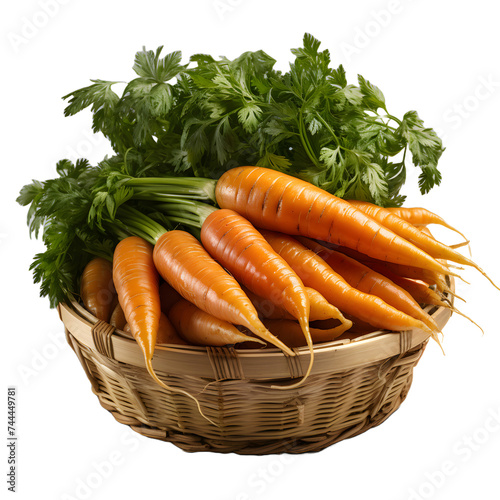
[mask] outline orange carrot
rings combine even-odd
[[[85,267],[81,279],[80,294],[85,308],[97,318],[107,322],[116,303],[116,293],[113,285],[112,264],[109,260],[100,257],[96,257],[89,262]]]
[[[415,226],[425,226],[429,224],[437,224],[447,228],[457,233],[467,240],[467,238],[458,230],[450,225],[442,218],[436,214],[422,207],[388,207],[387,210]]]
[[[448,245],[449,247],[450,248],[455,250],[462,247],[467,246],[468,246],[469,250],[469,254],[471,254],[470,247],[470,241],[468,240],[463,240],[465,241],[454,244]],[[426,234],[430,237],[435,239],[435,237],[427,226],[421,225],[423,226],[414,226],[416,227],[421,231]]]
[[[188,345],[188,342],[181,337],[178,332],[174,327],[170,320],[165,313],[161,312],[160,317],[159,326],[157,336],[157,345],[162,344],[167,344]]]
[[[399,331],[415,328],[420,328],[430,333],[429,329],[423,322],[408,315],[387,304],[380,298],[360,291],[352,287],[321,258],[314,252],[303,245],[294,238],[290,236],[274,232],[262,230],[262,233],[277,253],[287,261],[303,281],[305,285],[318,290],[329,302],[337,307],[345,314],[351,315],[377,328]]]
[[[118,298],[132,335],[142,351],[147,371],[159,385],[170,391],[183,394],[194,400],[201,415],[213,424],[218,425],[203,413],[198,400],[186,391],[169,386],[159,379],[153,368],[153,355],[156,344],[161,317],[159,284],[160,278],[153,262],[153,246],[145,240],[137,236],[130,236],[117,243],[113,256],[113,279],[118,296]]]
[[[258,232],[250,222],[236,212],[226,209],[215,210],[207,216],[201,228],[201,233],[200,237],[203,245],[212,256],[216,260],[232,274],[238,282],[244,285],[254,293],[271,301],[277,306],[282,307],[298,321],[311,352],[309,367],[303,379],[294,386],[303,382],[309,375],[312,367],[314,356],[313,344],[309,329],[309,322],[310,306],[309,297],[301,280],[284,259],[277,254],[262,235]]]
[[[451,293],[446,281],[445,275],[439,272],[429,270],[409,265],[405,265],[388,262],[375,259],[349,248],[334,245],[333,249],[346,255],[366,265],[375,271],[389,278],[393,275],[419,280],[431,285],[436,285],[442,291]],[[321,242],[322,246],[330,247]]]
[[[153,374],[152,361],[161,313],[159,295],[159,276],[152,259],[153,249],[152,245],[140,237],[132,236],[120,241],[115,249],[113,257],[113,278],[119,301],[134,338],[139,345],[143,354],[148,371]]]
[[[187,344],[187,342],[181,338],[172,325],[165,313],[161,312],[156,340],[156,345],[161,344]],[[113,311],[110,320],[110,324],[116,328],[132,334],[130,326],[127,322],[121,305],[118,303]]]
[[[271,169],[256,167],[238,167],[226,171],[219,179],[216,186],[216,199],[220,207],[234,210],[246,218],[258,228],[273,230],[293,235],[301,235],[334,243],[358,250],[377,259],[431,269],[444,273],[449,273],[445,266],[414,245],[384,227],[347,202],[307,182]]]
[[[111,325],[120,330],[123,330],[127,322],[122,308],[119,302],[118,302],[113,310],[109,321],[110,325]]]
[[[446,300],[435,290],[429,287],[426,283],[416,280],[395,275],[389,275],[393,281],[411,294],[418,303],[426,305],[433,305],[450,309],[453,312],[465,318],[475,325],[484,333],[482,327],[475,322],[475,321],[453,305],[452,301]]]
[[[329,319],[336,319],[346,326],[348,330],[350,321],[345,318],[337,307],[330,303],[316,290],[310,287],[306,287],[306,290],[309,296],[311,307],[310,321],[321,321]]]
[[[221,320],[203,311],[189,301],[182,298],[171,307],[169,314],[169,318],[179,334],[191,344],[206,346],[219,346],[230,345],[243,342],[257,342],[265,345],[265,342],[255,337],[250,337],[239,330],[232,324],[226,321]]]
[[[436,259],[444,259],[461,264],[473,267],[489,280],[497,289],[500,289],[478,265],[474,262],[453,249],[433,238],[387,209],[383,208],[371,203],[351,200],[351,204],[396,234],[409,241]]]
[[[318,292],[310,287],[305,287],[310,303],[310,312],[309,321],[314,321],[330,319],[338,319],[341,321],[345,319],[337,308],[331,304]],[[284,309],[267,299],[257,295],[243,285],[242,288],[255,306],[259,314],[266,319],[294,319],[294,317]]]
[[[215,317],[236,325],[244,326],[257,336],[281,349],[291,356],[295,355],[292,350],[269,332],[262,323],[255,308],[243,291],[236,279],[227,272],[213,259],[196,238],[189,233],[179,230],[173,230],[164,233],[159,237],[154,248],[153,257],[156,268],[162,277],[185,299],[193,303],[199,308]]]
[[[346,255],[327,248],[312,240],[301,237],[297,237],[298,241],[306,246],[317,254],[353,287],[363,292],[377,296],[390,305],[407,314],[420,320],[424,323],[434,332],[439,332],[439,327],[431,317],[426,313],[409,293],[385,276],[375,271],[358,261]]]

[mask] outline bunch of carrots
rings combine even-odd
[[[178,196],[166,197],[164,202],[158,202],[158,192],[149,202],[162,217],[149,216],[132,204],[134,193],[116,209],[114,220],[122,235],[110,261],[100,257],[91,259],[81,278],[81,297],[84,304],[97,317],[131,333],[143,352],[147,369],[158,383],[169,389],[154,373],[152,362],[155,346],[161,343],[197,345],[252,347],[275,346],[291,357],[295,355],[294,347],[308,346],[310,353],[309,367],[304,377],[285,388],[297,387],[307,378],[314,363],[314,343],[330,341],[341,336],[380,329],[396,332],[419,328],[439,342],[440,328],[422,306],[431,304],[455,310],[447,277],[454,276],[459,265],[473,266],[493,283],[481,268],[454,248],[434,239],[426,225],[439,224],[454,229],[438,216],[422,208],[382,208],[367,202],[343,200],[307,182],[272,169],[250,166],[233,168],[213,182],[215,204]],[[168,230],[158,220],[167,220],[177,224],[177,228]],[[136,197],[143,200],[149,197],[139,190]],[[151,185],[162,180],[147,179]]]

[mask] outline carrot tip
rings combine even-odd
[[[451,306],[450,305],[450,309],[455,313],[467,319],[481,330],[483,336],[485,332],[482,327],[470,318],[470,317],[463,313],[459,310]]]
[[[195,401],[199,412],[201,416],[207,420],[212,424],[217,427],[219,427],[219,425],[204,414],[201,408],[199,401],[192,395],[186,391],[170,387],[161,381],[156,374],[153,368],[151,359],[146,359],[146,367],[148,372],[152,377],[160,386],[167,390],[171,392],[175,392],[186,395],[190,398]]]
[[[500,290],[500,287],[494,283],[492,279],[478,266],[474,266],[489,282],[498,290]]]
[[[304,318],[300,318],[299,321],[303,331],[309,348],[310,354],[310,359],[308,368],[305,374],[298,382],[283,386],[278,386],[274,385],[270,387],[273,389],[277,389],[284,390],[295,389],[303,384],[309,376],[311,372],[314,361],[314,348],[311,335],[309,329],[308,321]]]
[[[434,331],[431,335],[431,338],[437,342],[443,354],[444,356],[445,354],[445,352],[440,339],[439,338],[438,334],[435,332]],[[438,332],[441,333],[442,335],[442,332]]]

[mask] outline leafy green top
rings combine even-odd
[[[405,198],[399,193],[406,179],[406,163],[408,149],[415,166],[420,167],[419,186],[423,194],[442,181],[437,165],[443,150],[442,142],[433,130],[424,126],[416,111],[408,111],[401,120],[388,113],[383,92],[359,74],[358,85],[348,84],[344,67],[332,68],[329,50],[320,51],[320,42],[309,34],[304,34],[303,47],[291,50],[295,58],[286,73],[273,69],[276,61],[263,51],[247,52],[232,60],[201,54],[192,55],[187,65],[181,65],[181,53],[177,51],[160,58],[162,47],[154,51],[144,49],[136,54],[133,69],[138,76],[127,84],[120,97],[112,89],[113,81],[93,80],[93,84],[64,96],[69,103],[64,113],[70,116],[90,106],[93,116],[93,130],[102,132],[109,140],[117,155],[127,155],[136,175],[180,175],[216,178],[227,169],[237,165],[253,164],[281,170],[305,179],[341,197],[369,200],[384,206],[401,205]]]

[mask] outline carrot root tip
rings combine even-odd
[[[299,322],[301,326],[309,348],[310,354],[310,358],[308,368],[306,372],[302,378],[298,382],[283,386],[274,385],[270,387],[273,389],[288,390],[297,388],[303,384],[309,376],[311,372],[314,361],[314,348],[311,335],[309,329],[308,319],[300,318]]]
[[[151,359],[146,359],[146,367],[148,372],[155,381],[162,387],[170,392],[174,392],[185,395],[192,399],[196,404],[200,415],[208,421],[214,426],[219,427],[219,425],[204,414],[201,408],[199,401],[191,394],[183,390],[170,387],[160,380],[153,368]]]
[[[482,333],[483,336],[485,332],[484,332],[483,328],[468,316],[459,310],[453,307],[450,307],[453,312],[467,319],[468,320],[480,329]]]

